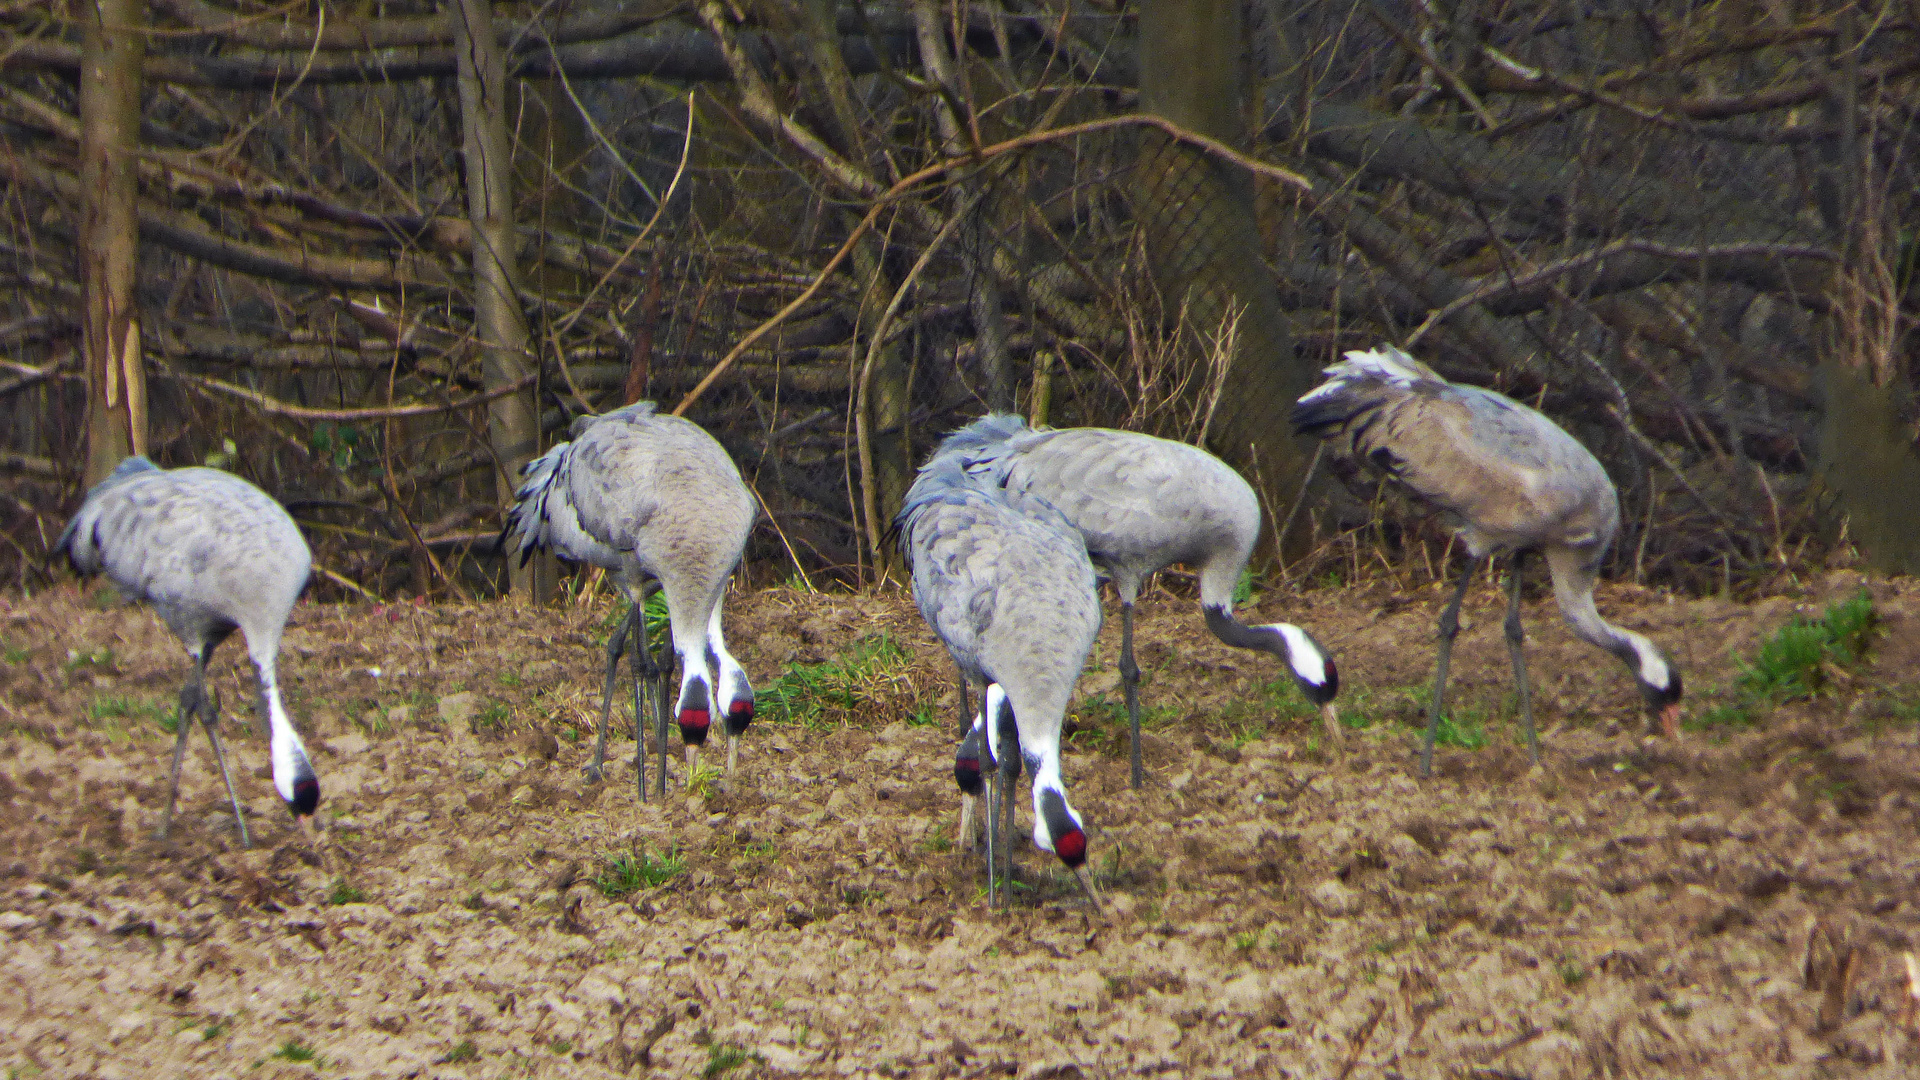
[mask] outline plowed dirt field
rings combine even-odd
[[[171,837],[156,841],[183,652],[147,610],[103,602],[100,586],[0,598],[0,1061],[8,1077],[1217,1076],[1440,1078],[1920,1076],[1904,953],[1920,950],[1920,600],[1913,585],[1841,573],[1758,603],[1678,599],[1619,585],[1602,588],[1602,612],[1662,643],[1687,674],[1689,730],[1679,742],[1652,737],[1626,671],[1569,635],[1546,597],[1526,605],[1544,760],[1531,768],[1516,735],[1497,587],[1476,585],[1455,657],[1455,724],[1426,782],[1411,758],[1442,592],[1371,587],[1266,593],[1248,618],[1306,624],[1339,658],[1350,730],[1335,749],[1271,658],[1225,648],[1206,634],[1192,602],[1162,593],[1141,604],[1138,633],[1149,722],[1147,786],[1128,790],[1111,618],[1080,689],[1066,771],[1114,917],[1102,923],[1054,861],[1023,844],[1013,909],[988,912],[978,857],[954,850],[953,671],[905,596],[818,596],[777,588],[729,598],[728,637],[763,696],[734,778],[703,774],[691,793],[675,733],[670,797],[637,803],[624,666],[607,781],[585,783],[609,607],[301,605],[280,668],[324,787],[316,841],[301,837],[272,791],[249,709],[253,681],[236,638],[214,662],[229,748],[256,845],[243,851],[204,737],[194,733]],[[1865,664],[1825,669],[1826,693],[1786,704],[1742,701],[1740,668],[1786,622],[1867,589],[1882,630]]]

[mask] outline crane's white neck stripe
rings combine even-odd
[[[1002,749],[1000,744],[1001,732],[1001,724],[997,721],[1007,702],[1006,693],[998,683],[990,683],[987,688],[980,721],[985,729],[990,754],[997,763],[1001,759]]]
[[[1326,659],[1321,650],[1301,628],[1291,624],[1277,623],[1264,625],[1260,629],[1278,634],[1286,644],[1289,664],[1300,678],[1316,686],[1325,686],[1327,682]]]
[[[312,778],[313,772],[307,753],[285,709],[276,686],[267,681],[263,688],[270,728],[270,754],[275,788],[284,801],[291,803],[295,798],[295,785],[299,780]]]
[[[1619,632],[1629,644],[1637,659],[1637,672],[1640,680],[1650,686],[1663,689],[1671,685],[1671,671],[1665,659],[1656,646],[1647,638],[1631,631],[1620,630]]]

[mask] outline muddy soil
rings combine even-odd
[[[905,597],[813,596],[779,588],[728,599],[728,637],[762,690],[854,656],[882,655],[805,723],[758,721],[743,742],[740,774],[690,791],[676,733],[670,797],[638,803],[624,672],[606,781],[582,779],[596,719],[607,607],[301,605],[286,637],[281,673],[324,785],[316,841],[303,839],[270,788],[237,639],[215,661],[229,751],[256,845],[244,851],[203,735],[194,733],[171,837],[157,841],[172,737],[162,730],[186,662],[154,616],[73,586],[0,605],[0,1066],[11,1077],[1019,1076],[1562,1077],[1915,1077],[1920,1056],[1901,953],[1920,949],[1920,596],[1913,585],[1838,574],[1753,605],[1604,587],[1602,612],[1666,646],[1688,678],[1690,728],[1679,742],[1650,737],[1631,681],[1615,660],[1572,639],[1544,596],[1527,604],[1543,759],[1531,768],[1516,733],[1497,588],[1477,584],[1454,660],[1457,727],[1424,782],[1411,759],[1441,591],[1371,586],[1261,596],[1256,617],[1304,623],[1339,657],[1350,729],[1335,748],[1270,657],[1227,649],[1206,635],[1192,601],[1161,593],[1139,609],[1149,781],[1128,790],[1111,618],[1081,685],[1066,773],[1114,916],[1100,922],[1056,864],[1023,844],[1013,909],[988,912],[978,857],[954,850],[953,671]],[[1748,723],[1700,724],[1713,706],[1736,706],[1739,668],[1782,623],[1867,588],[1884,631],[1870,658],[1814,701],[1746,707]]]

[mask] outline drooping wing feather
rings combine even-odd
[[[83,544],[76,552],[74,545],[82,519],[97,520],[97,513],[91,516],[86,513],[87,505],[97,505],[96,500],[104,499],[105,493],[132,477],[161,470],[150,460],[141,454],[125,458],[112,472],[90,491],[82,507],[64,528],[54,547],[55,554],[64,554],[77,572],[87,576],[101,571],[98,556],[97,545],[91,542]]]
[[[517,535],[519,562],[523,567],[536,550],[547,549],[570,561],[617,570],[619,562],[617,553],[591,538],[582,527],[568,487],[574,443],[562,442],[526,465],[514,505],[509,509],[501,535],[503,548]]]

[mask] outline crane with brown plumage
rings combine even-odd
[[[1521,560],[1527,551],[1544,552],[1559,608],[1576,636],[1615,655],[1632,672],[1647,705],[1670,738],[1676,735],[1683,686],[1680,674],[1649,639],[1610,624],[1596,610],[1593,593],[1600,567],[1619,525],[1618,493],[1592,452],[1541,413],[1493,391],[1456,384],[1395,347],[1346,352],[1344,361],[1325,369],[1327,381],[1299,399],[1291,415],[1295,430],[1331,440],[1338,449],[1443,513],[1471,555],[1440,618],[1437,666],[1420,763],[1421,773],[1428,776],[1461,603],[1480,558],[1510,553],[1508,610],[1504,626],[1530,758],[1539,760],[1519,613]]]
[[[502,532],[503,551],[517,534],[522,563],[538,548],[549,547],[564,559],[606,568],[632,605],[607,642],[603,715],[588,778],[600,779],[619,658],[626,651],[634,668],[637,787],[644,802],[646,788],[641,699],[643,683],[653,704],[659,764],[658,795],[666,794],[666,670],[656,662],[646,640],[645,599],[657,587],[665,591],[668,610],[667,651],[682,668],[676,712],[691,776],[717,704],[723,704],[729,744],[728,773],[736,767],[738,740],[754,716],[754,694],[745,672],[726,647],[721,624],[722,602],[729,578],[740,561],[758,509],[733,460],[713,437],[689,420],[656,413],[654,403],[642,401],[601,415],[576,418],[570,442],[560,443],[529,464]]]

